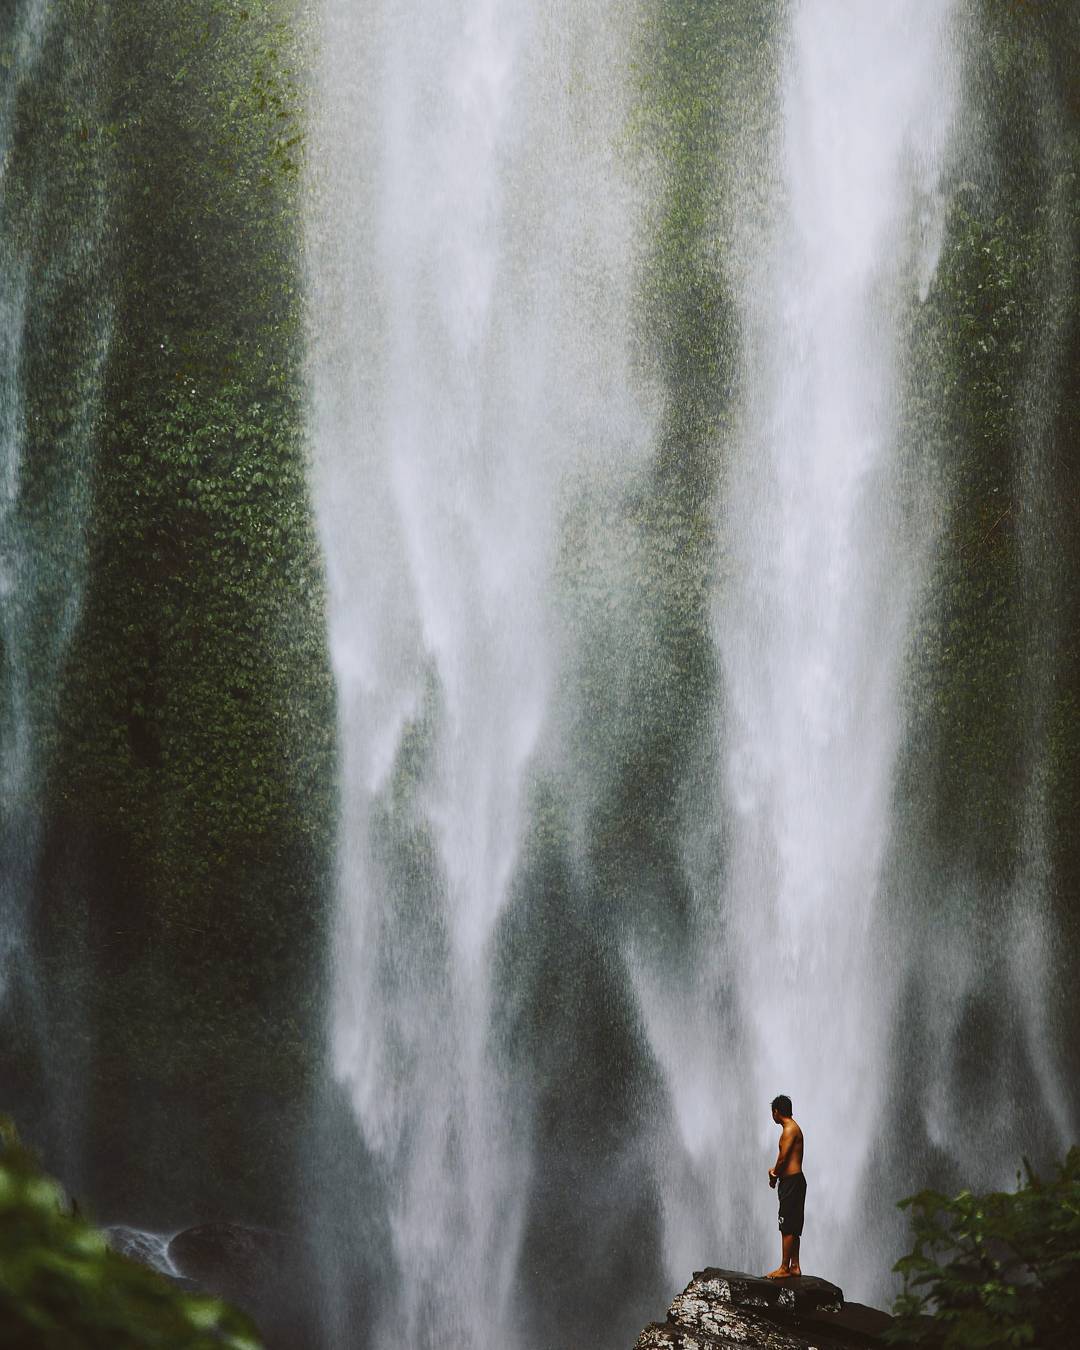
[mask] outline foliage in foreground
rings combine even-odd
[[[894,1306],[897,1321],[888,1338],[896,1343],[952,1350],[981,1350],[985,1347],[1057,1346],[1072,1343],[1080,1323],[1080,1148],[1073,1147],[1051,1181],[1039,1178],[1025,1162],[1028,1177],[1015,1191],[975,1195],[965,1190],[952,1199],[929,1189],[900,1202],[910,1210],[915,1239],[913,1250],[894,1267],[904,1278],[904,1291]]]
[[[218,1300],[185,1292],[161,1275],[109,1249],[103,1234],[77,1215],[66,1212],[61,1188],[41,1171],[33,1155],[19,1143],[9,1124],[0,1120],[3,1147],[0,1156],[0,1346],[5,1350],[129,1350],[135,1347],[160,1347],[172,1350],[259,1350],[259,1343],[247,1319]]]

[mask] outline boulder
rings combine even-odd
[[[718,1350],[735,1345],[750,1350],[852,1350],[856,1347],[883,1346],[880,1335],[893,1319],[877,1310],[845,1303],[840,1288],[818,1277],[802,1276],[779,1282],[741,1272],[710,1268],[696,1273],[688,1286],[671,1304],[666,1322],[652,1324],[641,1331],[636,1350]]]
[[[175,1235],[168,1244],[167,1256],[179,1272],[227,1298],[227,1289],[238,1294],[250,1293],[278,1279],[288,1265],[294,1244],[288,1236],[276,1230],[232,1223],[210,1223],[184,1230]]]
[[[227,1222],[206,1224],[180,1231],[169,1243],[167,1255],[178,1273],[208,1293],[215,1294],[245,1311],[256,1323],[269,1350],[298,1350],[315,1345],[306,1296],[311,1260],[303,1242],[278,1230]]]

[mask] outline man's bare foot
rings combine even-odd
[[[764,1278],[771,1279],[785,1279],[790,1277],[792,1272],[783,1267],[781,1267],[769,1273]]]
[[[790,1277],[797,1277],[801,1276],[801,1268],[797,1265],[792,1265],[789,1270],[788,1273]]]

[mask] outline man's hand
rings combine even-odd
[[[778,1180],[776,1173],[773,1169],[769,1169],[769,1182],[770,1188],[775,1188]]]

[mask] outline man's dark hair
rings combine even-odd
[[[789,1096],[782,1094],[775,1097],[771,1104],[771,1108],[779,1113],[782,1117],[791,1117],[792,1113],[792,1102]]]

